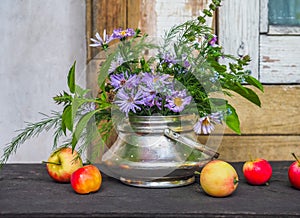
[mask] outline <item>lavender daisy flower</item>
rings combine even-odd
[[[159,108],[161,108],[162,103],[161,102],[158,98],[158,94],[168,95],[172,94],[169,87],[171,83],[169,80],[170,80],[170,76],[166,74],[162,75],[160,75],[149,73],[145,73],[143,74],[142,75],[142,82],[141,89],[144,93],[144,95],[145,105],[151,107],[155,105]]]
[[[127,71],[124,73],[118,74],[114,74],[110,76],[111,84],[115,89],[114,90],[114,91],[118,90],[118,89],[126,86],[127,89],[131,89],[137,87],[140,81],[139,77],[136,75],[128,75]]]
[[[189,68],[191,65],[188,60],[184,60],[183,65],[185,68]]]
[[[94,47],[101,47],[99,46],[103,47],[109,43],[109,42],[113,40],[113,37],[111,36],[109,36],[106,34],[106,30],[104,28],[103,37],[102,39],[98,32],[95,35],[96,39],[92,38],[90,40],[95,43],[89,45],[89,46]]]
[[[214,131],[216,123],[217,124],[222,124],[222,121],[223,117],[222,113],[216,112],[217,113],[213,113],[210,115],[200,118],[196,124],[195,124],[193,128],[196,134],[201,134],[201,132],[204,134],[209,134]]]
[[[182,54],[183,66],[185,68],[189,68],[191,65],[189,61],[188,62],[188,58],[187,54]]]
[[[217,40],[217,36],[215,35],[213,35],[213,36],[208,43],[213,47],[217,47],[219,45],[216,44]]]
[[[165,85],[170,84],[170,76],[168,74],[158,75],[160,74],[147,73],[143,73],[142,76],[142,82],[146,84],[147,86],[153,88],[153,90],[156,86],[156,88],[160,88]]]
[[[185,90],[181,91],[174,91],[172,95],[173,96],[167,97],[167,104],[164,106],[170,109],[171,111],[175,112],[179,112],[183,111],[186,105],[190,104],[192,97],[187,95]]]
[[[124,73],[120,74],[115,74],[110,76],[111,85],[116,89],[113,90],[116,90],[122,87],[123,87],[127,80],[125,77]],[[127,71],[126,73],[125,71],[126,77],[128,77],[127,75]]]
[[[119,29],[115,29],[113,32],[112,37],[115,39],[122,39],[126,37],[130,37],[135,35],[135,31],[131,28],[125,29],[127,30],[122,30],[120,27]]]
[[[124,86],[128,89],[130,89],[138,87],[138,86],[140,83],[140,77],[137,75],[130,75],[127,80]]]
[[[135,91],[134,89],[128,90],[123,88],[119,90],[116,96],[118,100],[117,99],[114,103],[118,105],[119,106],[121,111],[125,113],[128,118],[128,113],[131,111],[135,113],[136,113],[136,110],[141,110],[140,106],[137,105],[143,105],[144,102],[142,98],[143,97],[143,93],[140,90],[135,93]]]
[[[152,88],[151,87],[147,87],[141,86],[141,90],[143,91],[144,104],[147,106],[151,107],[155,105],[155,100],[157,96],[157,92]]]
[[[162,58],[163,59],[162,61],[163,63],[167,63],[169,65],[167,66],[172,66],[172,65],[177,63],[177,62],[173,56],[169,53],[165,53]]]
[[[154,84],[152,83],[146,83],[148,84],[144,84],[141,86],[140,87],[144,94],[143,93],[144,103],[145,105],[151,107],[153,107],[156,103],[157,94],[158,94],[154,87]]]

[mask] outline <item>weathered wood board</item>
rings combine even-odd
[[[272,136],[263,135],[265,136],[256,135],[258,136],[224,136],[221,144],[218,150],[220,154],[219,158],[228,161],[243,161],[250,160],[250,156],[253,158],[263,158],[269,160],[292,160],[294,159],[291,153],[293,152],[299,155],[300,153],[300,135],[282,136],[278,135]]]
[[[300,83],[300,57],[299,36],[278,36],[260,35],[260,78],[261,82],[266,83]]]
[[[251,59],[252,59],[251,64],[247,68],[251,70],[253,76],[258,78],[258,64],[259,32],[259,1],[239,0],[229,0],[222,2],[222,6],[219,10],[218,23],[218,29],[219,43],[224,49],[225,53],[236,55],[250,55]]]
[[[300,111],[299,107],[300,99],[300,85],[264,85],[264,93],[256,90],[259,95],[261,102],[261,108],[249,102],[236,94],[232,99],[229,99],[230,103],[235,107],[239,116],[241,124],[241,128],[242,134],[264,134],[262,135],[275,134],[281,135],[288,134],[300,134]],[[227,129],[226,132],[228,134],[233,132]]]

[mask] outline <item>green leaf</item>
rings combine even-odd
[[[64,109],[62,116],[62,127],[64,131],[65,134],[66,132],[66,128],[72,132],[73,128],[72,110],[72,106],[71,105],[67,105]]]
[[[209,10],[205,9],[204,8],[203,13],[209,17],[212,17],[213,15]]]
[[[114,59],[116,55],[116,52],[111,54],[107,57],[106,61],[102,64],[102,65],[100,69],[100,72],[98,76],[98,85],[103,93],[106,95],[105,90],[105,86],[106,78],[108,77],[109,73],[108,74],[109,69],[111,66],[111,64]]]
[[[68,86],[71,93],[74,93],[75,91],[75,69],[76,61],[75,61],[71,68],[70,68],[67,80],[68,80]]]
[[[235,109],[231,105],[227,103],[227,110],[231,111],[229,112],[231,113],[226,116],[226,122],[227,126],[235,132],[240,135],[241,134],[240,127],[239,117],[238,116]]]
[[[209,7],[211,10],[215,11],[216,10],[216,6],[214,4],[210,4]]]
[[[222,65],[218,63],[218,62],[213,60],[213,61],[210,62],[210,64],[217,72],[222,73],[227,71],[227,69],[226,65]]]
[[[98,110],[96,110],[87,113],[81,117],[77,124],[74,132],[72,138],[72,149],[74,150],[83,131],[86,127],[89,121],[94,115],[97,111]]]
[[[217,6],[221,6],[221,3],[220,5],[221,1],[222,0],[212,0],[213,3]]]
[[[79,86],[80,85],[75,85],[75,91],[78,96],[83,97],[88,93],[90,92],[90,89],[84,89]]]
[[[204,24],[206,21],[206,19],[204,17],[200,16],[197,18],[200,23],[200,24]]]
[[[262,84],[255,78],[251,76],[247,76],[245,79],[247,83],[254,86],[263,92],[264,92],[264,89]]]
[[[75,96],[72,103],[72,120],[74,120],[78,111],[78,109],[87,101],[83,100],[85,99],[79,98]]]
[[[62,103],[65,105],[72,102],[72,96],[67,93],[64,91],[65,92],[61,93],[58,95],[54,97],[53,98],[53,99],[58,105]]]
[[[260,107],[261,105],[260,99],[259,98],[256,93],[252,90],[246,87],[243,87],[241,84],[237,83],[233,85],[228,87],[227,88],[239,94],[243,97]]]

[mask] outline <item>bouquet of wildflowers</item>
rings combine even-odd
[[[234,107],[228,103],[226,96],[237,93],[256,105],[260,106],[260,101],[256,93],[244,84],[252,85],[263,92],[263,87],[260,82],[250,75],[250,71],[244,69],[250,60],[250,56],[236,57],[224,53],[221,46],[217,45],[217,37],[206,24],[206,17],[211,17],[213,13],[220,5],[220,0],[213,0],[208,9],[203,9],[203,15],[173,27],[163,36],[162,40],[156,41],[146,34],[141,34],[140,29],[115,29],[112,34],[103,33],[103,38],[97,33],[90,46],[99,47],[107,54],[106,61],[101,65],[98,78],[99,94],[95,97],[91,97],[88,90],[82,88],[75,83],[75,62],[71,68],[67,78],[69,90],[54,97],[55,103],[64,105],[63,112],[54,112],[38,123],[30,123],[6,148],[0,163],[5,163],[11,153],[15,151],[20,144],[29,138],[51,128],[55,128],[53,148],[57,147],[59,138],[63,135],[71,135],[70,140],[67,140],[63,146],[72,146],[73,150],[79,144],[79,152],[84,150],[91,142],[95,141],[96,135],[100,134],[104,143],[109,137],[113,129],[112,112],[118,111],[123,115],[122,119],[132,116],[148,116],[159,115],[164,116],[196,113],[199,118],[195,120],[194,131],[198,134],[209,134],[214,131],[216,125],[224,123],[235,132],[240,134],[240,125],[238,116]],[[89,125],[94,117],[96,125]],[[227,60],[228,64],[220,64],[223,59]]]

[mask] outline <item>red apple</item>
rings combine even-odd
[[[238,176],[236,171],[233,167],[233,166],[226,162],[221,160],[213,160],[204,166],[200,174],[200,184],[205,193],[212,196],[217,197],[223,197],[231,195],[236,189],[238,185]]]
[[[99,170],[96,166],[92,165],[87,165],[80,168],[74,172],[71,176],[71,185],[74,191],[79,194],[87,194],[92,192],[96,192],[100,189],[102,182],[102,176]]]
[[[295,157],[296,161],[291,164],[288,170],[288,177],[291,184],[291,185],[297,189],[300,189],[300,161],[294,153],[291,154]]]
[[[267,184],[267,183],[270,179],[272,175],[272,168],[269,162],[264,159],[258,158],[257,159],[249,161],[246,161],[243,166],[243,173],[245,178],[249,184],[256,185],[260,185]]]
[[[77,152],[74,150],[72,153],[72,149],[67,147],[63,147],[65,148],[60,148],[53,152],[46,163],[48,173],[51,178],[58,182],[70,182],[70,178],[73,172],[77,170],[79,168],[83,166],[81,158]]]

